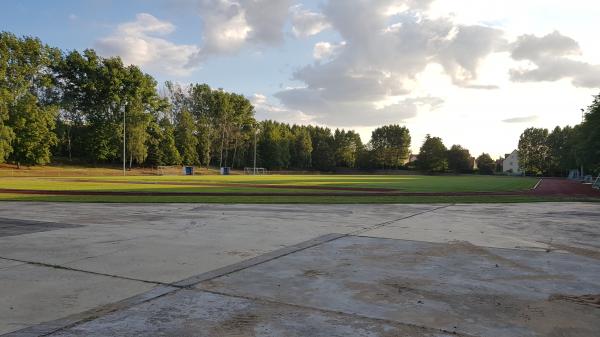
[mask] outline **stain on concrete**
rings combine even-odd
[[[548,296],[559,293],[579,295],[600,293],[600,266],[592,259],[579,255],[481,247],[466,242],[436,243],[348,236],[307,249],[216,279],[211,282],[198,284],[196,288],[237,296],[270,300],[286,304],[352,314],[405,324],[477,336],[544,336],[557,333],[563,329],[575,329],[582,336],[595,336],[600,329],[600,310],[591,310],[572,301],[550,301]]]
[[[0,237],[13,236],[56,230],[60,229],[82,227],[81,225],[77,225],[62,223],[50,222],[46,222],[30,220],[25,220],[8,218],[4,218],[0,217]]]
[[[449,337],[462,335],[442,331],[353,315],[276,303],[271,301],[254,300],[194,290],[182,290],[152,301],[59,331],[50,336],[116,336],[120,335],[137,336],[252,337],[256,336],[307,337],[340,337],[353,336],[376,337],[408,336],[415,337]]]

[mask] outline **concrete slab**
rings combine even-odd
[[[231,274],[198,284],[196,288],[236,296],[265,299],[275,302],[344,313],[478,336],[596,336],[600,328],[600,309],[564,300],[565,296],[578,296],[588,294],[600,294],[600,263],[592,258],[569,254],[478,247],[467,242],[457,242],[446,244],[361,237],[344,237]]]
[[[582,203],[554,204],[445,205],[445,209],[439,209],[440,205],[259,205],[125,204],[33,203],[1,202],[0,218],[22,220],[23,224],[32,221],[81,225],[80,227],[21,233],[8,237],[0,237],[0,282],[10,280],[10,288],[0,283],[0,333],[5,331],[47,320],[54,320],[76,312],[98,307],[136,295],[154,285],[142,282],[143,286],[136,286],[137,282],[125,278],[161,283],[191,280],[196,276],[325,234],[334,233],[361,233],[366,236],[439,242],[461,240],[484,246],[512,248],[542,252],[568,252],[572,256],[589,259],[588,265],[596,265],[600,258],[599,229],[600,210],[597,204]],[[20,304],[8,315],[3,305],[9,299]],[[312,268],[307,275],[320,280],[320,268]],[[55,269],[31,263],[43,263],[76,270]],[[46,278],[53,280],[47,287],[39,284]],[[67,273],[78,273],[77,277],[61,277]],[[579,307],[571,301],[553,301]],[[43,306],[37,306],[38,297],[44,298]],[[579,330],[573,328],[568,335],[575,335]],[[513,308],[518,308],[521,302],[513,302]],[[90,273],[108,274],[115,277],[96,275]],[[527,279],[521,283],[525,286],[532,281]],[[28,262],[10,261],[1,257]],[[112,282],[97,281],[106,278]],[[117,281],[128,285],[118,286]]]
[[[250,258],[283,247],[329,233],[346,233],[366,228],[378,223],[433,209],[432,205],[409,205],[401,207],[370,207],[347,205],[330,206],[322,205],[205,205],[183,204],[162,205],[78,204],[43,203],[23,204],[28,207],[14,207],[14,203],[0,203],[0,212],[18,218],[81,224],[85,227],[65,229],[0,238],[0,257],[59,265],[77,269],[157,282],[173,282]],[[69,213],[63,210],[69,206]]]
[[[129,204],[27,203],[1,202],[0,215],[23,228],[35,222],[74,224],[82,226],[32,232],[21,230],[20,235],[0,237],[0,304],[0,334],[43,321],[59,319],[63,316],[133,296],[152,286],[148,284],[141,286],[119,286],[114,283],[121,277],[160,283],[175,282],[319,236],[333,232],[350,232],[382,222],[436,208],[430,205],[418,205],[399,208],[381,207],[355,207],[343,205],[339,207],[292,205],[263,205]],[[112,282],[94,282],[105,277],[85,272],[113,275]],[[37,263],[78,270],[68,272],[42,266]],[[38,285],[45,278],[55,281],[46,283],[48,287]],[[10,268],[28,262],[26,266],[16,271]],[[19,303],[12,310],[3,303]],[[42,306],[37,304],[38,297],[45,299]],[[130,280],[121,280],[127,285]],[[65,277],[61,275],[79,275]],[[22,262],[5,260],[14,259]]]
[[[129,296],[150,290],[154,285],[140,282],[73,271],[45,267],[0,260],[4,267],[0,269],[0,334],[6,333],[36,324],[115,302]]]
[[[555,249],[549,243],[559,244],[600,251],[600,206],[596,203],[537,203],[533,204],[460,204],[430,212],[364,233],[369,236],[435,242],[450,242],[456,240],[468,241],[476,245],[504,248],[534,249],[538,250]]]
[[[174,294],[122,311],[52,334],[52,336],[114,336],[125,335],[148,336],[196,336],[200,337],[241,336],[331,337],[342,336],[417,336],[451,336],[451,334],[417,327],[408,326],[396,323],[345,314],[298,307],[283,304],[226,296],[191,290],[181,290]]]

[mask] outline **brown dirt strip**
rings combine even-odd
[[[349,192],[339,193],[334,192],[328,193],[306,192],[239,192],[161,192],[139,191],[95,191],[73,190],[46,190],[24,189],[4,189],[0,188],[0,193],[11,194],[44,195],[83,195],[120,196],[337,196],[335,197],[354,196],[364,197],[371,196],[559,196],[582,197],[593,197],[600,198],[600,191],[592,189],[590,185],[585,185],[564,179],[543,179],[536,189],[522,191],[490,192],[479,191],[467,192],[402,192],[385,190],[385,192],[366,191],[356,192],[352,190],[343,190]],[[239,184],[245,187],[253,187],[261,185],[249,185]],[[285,186],[289,189],[295,188],[292,186]],[[228,183],[223,185],[230,186]],[[306,188],[309,186],[302,186]]]

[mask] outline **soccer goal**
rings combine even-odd
[[[592,185],[592,187],[596,189],[600,189],[600,175],[598,175],[598,176],[595,180]]]
[[[247,175],[263,175],[268,174],[268,172],[265,168],[261,168],[245,167],[244,169],[244,173]]]
[[[573,180],[581,180],[582,176],[581,178],[580,171],[577,169],[571,169],[569,172],[568,179]]]
[[[173,174],[173,172],[177,172],[179,169],[179,167],[177,166],[157,166],[156,169],[156,175],[162,176],[163,175]]]

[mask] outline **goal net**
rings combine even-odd
[[[260,175],[264,175],[268,173],[268,172],[265,168],[261,168],[245,167],[244,169],[244,173],[247,175],[255,175],[253,174]]]
[[[573,180],[579,180],[581,179],[580,172],[578,169],[571,169],[569,172],[568,179]]]
[[[159,176],[166,175],[175,175],[179,173],[180,169],[180,167],[178,166],[157,166],[156,169],[156,175],[161,175]]]

